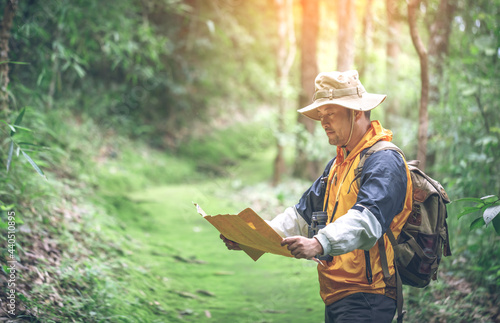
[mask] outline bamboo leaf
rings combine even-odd
[[[24,156],[36,171],[43,177],[47,180],[47,179],[44,173],[43,172],[33,160],[22,150],[21,151]]]
[[[483,217],[478,217],[480,218],[477,218],[472,222],[470,226],[470,230],[476,229],[481,227],[485,225],[485,223]]]
[[[5,211],[10,211],[15,205],[16,204],[11,204],[9,205],[0,205],[0,210]]]
[[[45,149],[50,149],[49,147],[42,145],[26,142],[18,142],[17,145],[23,147],[25,151],[39,151]],[[32,149],[26,149],[27,146],[32,147]]]
[[[12,139],[9,148],[7,162],[7,172],[8,172],[10,167],[13,155],[14,142]]]
[[[22,121],[23,117],[25,113],[26,108],[23,108],[17,117],[15,121],[13,126],[15,127],[15,126],[19,125]],[[11,131],[10,136],[12,137],[15,133],[15,131]]]
[[[37,147],[41,147],[43,148],[47,146],[44,146],[40,145],[27,142],[18,142],[18,145],[24,145]]]
[[[486,209],[483,214],[483,218],[486,225],[488,225],[494,218],[500,214],[500,205],[496,205],[498,206],[493,206]]]
[[[30,64],[26,62],[22,62],[12,61],[6,60],[8,61],[4,61],[0,62],[0,64],[8,63],[11,64],[24,65],[28,65]]]
[[[24,130],[31,132],[32,132],[32,130],[28,128],[17,125],[14,125],[13,127]]]
[[[0,120],[7,125],[11,130],[11,131],[16,132],[16,129],[11,125],[5,121],[4,120]]]
[[[86,74],[84,70],[81,66],[77,64],[73,64],[73,67],[74,69],[77,73],[80,78],[83,78],[85,75]]]

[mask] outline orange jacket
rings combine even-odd
[[[408,167],[403,159],[406,170],[406,194],[403,205],[397,208],[403,210],[395,215],[377,214],[376,206],[359,205],[358,193],[360,189],[355,178],[355,170],[360,158],[360,154],[378,141],[383,140],[392,141],[392,132],[383,128],[378,121],[372,121],[371,127],[358,144],[347,156],[343,156],[341,148],[337,148],[337,156],[329,172],[324,201],[329,218],[328,223],[333,223],[346,214],[353,208],[365,208],[377,215],[377,219],[386,217],[390,219],[387,224],[397,239],[412,208],[412,184]],[[377,243],[368,251],[357,249],[346,253],[334,255],[332,261],[323,261],[324,266],[318,265],[318,271],[321,297],[327,306],[353,293],[362,292],[381,294],[395,298],[395,281],[393,261],[394,257],[393,249],[386,235],[383,235],[389,266],[389,270],[392,276],[388,281],[384,281],[379,253],[379,248]],[[383,204],[390,196],[381,198]],[[372,190],[378,186],[371,183]],[[384,174],[375,174],[375,175],[383,178]],[[371,284],[369,280],[369,270],[371,275]],[[360,186],[364,186],[363,179]],[[387,192],[381,188],[380,192]],[[369,158],[373,158],[378,152]]]

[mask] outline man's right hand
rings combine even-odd
[[[239,244],[233,241],[228,239],[224,236],[221,233],[220,237],[224,242],[226,246],[229,250],[242,250],[239,245]]]

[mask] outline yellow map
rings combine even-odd
[[[245,209],[236,215],[226,214],[221,214],[213,216],[206,214],[199,205],[195,204],[197,208],[198,213],[204,217],[208,221],[223,235],[228,239],[237,242],[243,251],[245,251],[255,262],[266,252],[289,257],[293,257],[286,246],[281,246],[282,237],[277,233],[258,215],[250,208]]]

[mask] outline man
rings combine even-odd
[[[367,159],[361,171],[356,168],[360,159],[375,142],[383,140],[392,141],[392,132],[383,128],[379,121],[370,121],[370,111],[385,100],[385,95],[367,93],[359,79],[357,71],[319,73],[315,81],[315,93],[312,104],[297,111],[310,118],[320,121],[331,145],[337,146],[337,156],[329,162],[324,172],[303,195],[298,204],[289,208],[268,223],[283,237],[282,245],[286,245],[294,257],[310,259],[317,255],[323,259],[318,267],[320,294],[325,304],[325,322],[391,322],[396,310],[396,288],[393,249],[385,233],[389,228],[398,237],[412,207],[412,189],[410,173],[403,157],[394,150],[377,151]],[[312,212],[326,211],[328,216],[327,225],[312,237],[308,237],[308,228],[311,223]],[[384,278],[379,249],[383,248],[388,259],[390,278]],[[238,245],[221,236],[229,249],[238,250]]]

